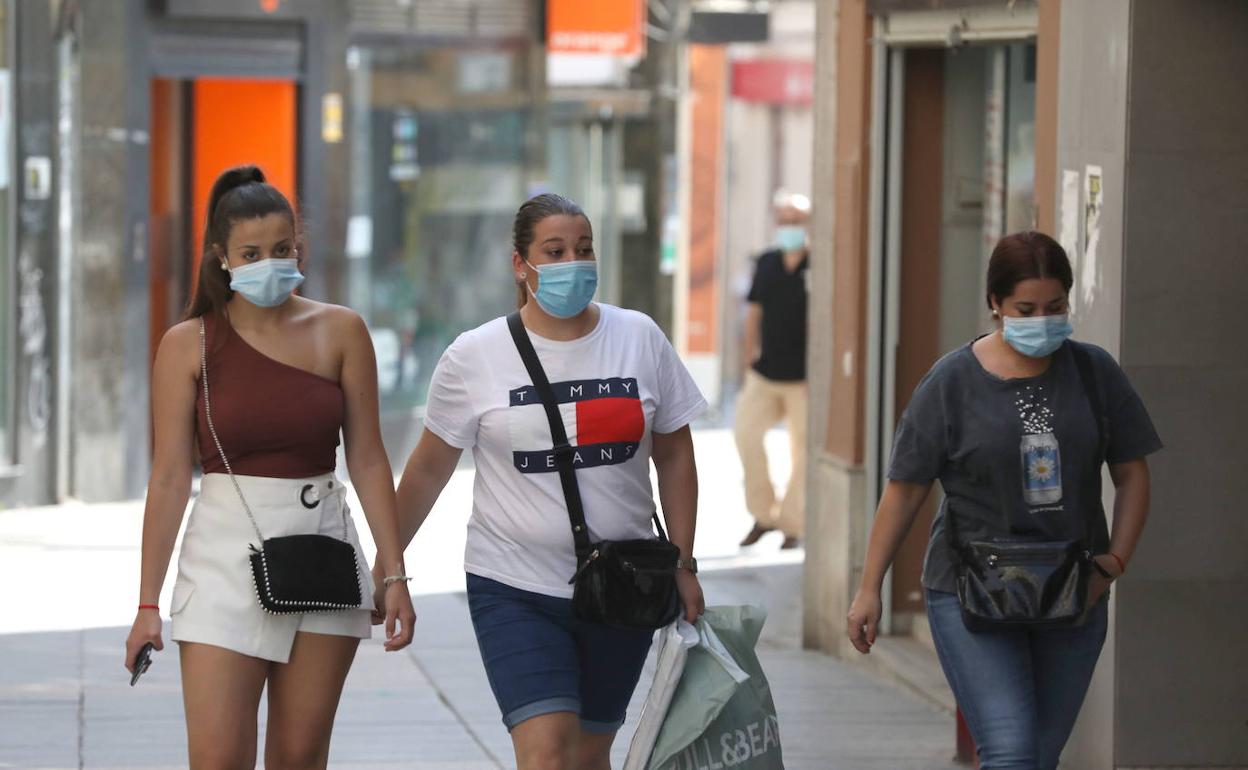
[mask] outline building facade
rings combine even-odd
[[[670,328],[674,278],[659,271],[660,223],[678,191],[666,181],[675,146],[675,97],[659,95],[677,42],[657,38],[626,61],[599,56],[616,76],[587,85],[552,82],[548,69],[545,4],[531,0],[468,0],[458,3],[381,0],[180,0],[85,3],[74,0],[3,0],[0,5],[0,142],[7,148],[0,186],[0,505],[34,505],[72,498],[93,501],[142,497],[150,460],[150,366],[163,332],[180,319],[198,268],[206,200],[215,175],[228,166],[256,162],[295,203],[302,221],[308,296],[351,306],[368,321],[378,355],[384,438],[397,466],[419,436],[426,387],[440,353],[458,333],[515,307],[510,265],[512,216],[520,202],[539,191],[562,191],[583,202],[594,221],[603,273],[602,299],[648,311]]]
[[[59,396],[55,376],[58,366],[59,340],[66,328],[54,302],[60,288],[59,247],[64,238],[64,223],[59,220],[59,179],[62,126],[55,120],[65,84],[57,79],[58,61],[65,52],[54,44],[30,45],[29,40],[54,41],[59,16],[50,3],[23,3],[12,0],[0,4],[0,147],[4,157],[0,162],[0,504],[22,493],[38,500],[52,496],[59,441],[55,410]]]
[[[1218,86],[1248,63],[1236,37],[1248,33],[1248,5],[1220,0],[1147,0],[1010,2],[843,0],[819,5],[815,171],[816,229],[812,281],[820,302],[812,302],[812,399],[805,644],[845,655],[844,618],[858,580],[895,425],[915,385],[938,356],[989,329],[983,301],[986,256],[1000,235],[1036,226],[1066,245],[1075,267],[1074,316],[1078,336],[1114,353],[1146,402],[1168,447],[1150,462],[1153,475],[1152,520],[1125,579],[1114,589],[1109,640],[1063,764],[1081,768],[1232,767],[1248,764],[1248,739],[1242,723],[1248,700],[1234,652],[1248,643],[1248,618],[1236,598],[1248,587],[1248,563],[1239,557],[1248,536],[1234,509],[1248,489],[1234,467],[1248,456],[1236,442],[1245,415],[1236,395],[1248,376],[1233,299],[1248,287],[1236,259],[1247,232],[1240,212],[1248,201],[1248,149],[1242,134],[1248,103]],[[935,501],[930,501],[903,548],[886,587],[885,630],[922,635],[921,560]],[[1191,639],[1201,639],[1201,655],[1186,654]]]

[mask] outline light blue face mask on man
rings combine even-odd
[[[285,302],[294,290],[304,282],[305,276],[299,271],[297,259],[291,258],[269,258],[230,270],[231,277],[230,288],[241,295],[249,302],[260,307],[270,308],[278,306]]]
[[[798,225],[785,225],[777,227],[776,236],[777,245],[784,251],[797,251],[806,247],[808,236],[805,228]]]
[[[536,291],[529,289],[539,305],[546,313],[556,318],[565,319],[575,317],[585,310],[595,294],[598,282],[597,261],[583,260],[574,261],[544,265],[540,268],[527,263],[538,275],[538,286]]]
[[[1052,354],[1069,338],[1074,330],[1066,314],[1029,317],[1004,316],[1003,336],[1007,343],[1021,354],[1031,357],[1041,358]]]

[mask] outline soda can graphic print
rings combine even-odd
[[[573,455],[573,464],[578,470],[626,463],[635,456],[645,431],[645,418],[635,378],[609,378],[551,383]],[[547,415],[535,388],[528,386],[510,391],[508,416],[514,467],[523,474],[555,473],[559,470],[555,461],[554,444]]]
[[[1062,499],[1062,488],[1060,454],[1060,449],[1053,432],[1033,435],[1023,435],[1021,443],[1021,453],[1023,466],[1024,496],[1026,503],[1032,506],[1049,505],[1058,502]]]
[[[1062,485],[1060,447],[1052,429],[1053,417],[1043,385],[1028,386],[1017,393],[1015,403],[1023,424],[1023,434],[1020,444],[1024,501],[1031,506],[1051,505],[1062,500]]]

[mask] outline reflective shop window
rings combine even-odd
[[[12,256],[10,223],[12,210],[11,199],[14,187],[11,168],[13,140],[13,83],[8,36],[7,3],[0,2],[0,466],[12,462],[12,434],[14,379],[17,367],[13,340],[17,293],[14,286],[14,277],[17,272]]]
[[[984,164],[983,253],[985,261],[1002,235],[1036,227],[1035,194],[1035,135],[1036,49],[1033,43],[992,46],[985,48],[987,96],[985,103]]]
[[[410,409],[424,404],[431,375],[442,352],[460,333],[515,308],[515,294],[510,263],[512,218],[535,176],[532,148],[528,57],[525,43],[492,47],[457,45],[429,46],[408,42],[401,44],[359,45],[348,49],[350,144],[350,180],[345,301],[367,319],[377,352],[383,412]]]
[[[1011,233],[1034,228],[1036,224],[1035,185],[1035,113],[1036,91],[1036,47],[1034,43],[1008,45],[1005,49],[1006,71],[1005,161],[1006,198],[1005,205],[1005,233]]]

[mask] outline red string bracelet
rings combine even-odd
[[[1120,571],[1120,575],[1125,573],[1125,566],[1121,558],[1112,552],[1107,551],[1106,554],[1115,560],[1118,565]]]
[[[139,604],[138,607],[139,610],[148,609],[155,610],[159,611],[159,605],[153,604]]]

